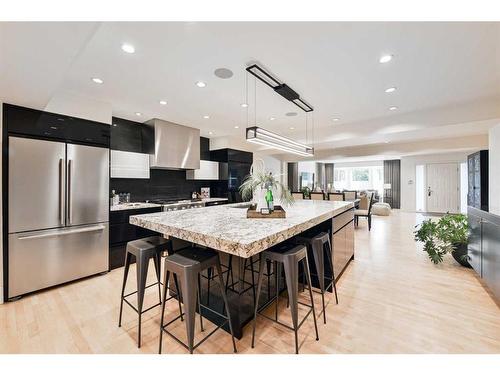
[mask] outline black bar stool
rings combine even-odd
[[[322,311],[324,319],[324,324],[326,324],[325,297],[325,291],[331,287],[334,289],[336,304],[338,304],[338,300],[333,263],[333,253],[331,245],[330,236],[328,232],[322,232],[312,237],[313,238],[297,236],[295,241],[300,244],[304,244],[311,248],[313,255],[319,283],[322,300]],[[325,285],[325,252],[331,273],[331,277],[326,277],[329,284]]]
[[[171,241],[159,236],[154,236],[128,242],[126,248],[124,274],[121,295],[119,319],[118,326],[121,328],[123,307],[123,302],[126,302],[132,309],[138,313],[138,347],[141,348],[141,318],[143,313],[161,305],[160,266],[161,253],[171,249]],[[126,295],[124,295],[130,265],[132,261],[132,257],[135,257],[136,261],[137,290]],[[144,310],[143,309],[145,290],[158,284],[159,301],[160,302]],[[157,282],[146,286],[146,282],[150,260],[153,259],[157,278]],[[137,293],[137,307],[133,306],[126,298],[130,296]],[[174,279],[177,287],[177,279]]]
[[[307,255],[307,248],[303,245],[296,245],[282,244],[263,252],[261,256],[257,292],[257,296],[255,306],[251,347],[254,348],[256,319],[259,308],[258,302],[261,291],[264,273],[264,265],[267,260],[275,262],[275,266],[276,277],[279,279],[281,275],[280,269],[282,264],[285,272],[285,279],[287,288],[293,327],[287,325],[278,321],[277,316],[279,293],[279,287],[278,282],[276,288],[276,295],[260,308],[260,312],[276,300],[276,315],[275,319],[266,316],[262,314],[262,316],[294,331],[295,337],[295,351],[298,355],[298,330],[312,311],[316,335],[316,340],[319,340],[312,290]],[[311,305],[304,304],[298,301],[298,293],[299,263],[303,263],[309,289],[309,293]],[[306,315],[300,323],[298,321],[298,304],[306,306],[310,308]]]
[[[220,328],[227,323],[229,326],[232,338],[234,352],[237,352],[235,343],[226,294],[224,289],[224,285],[219,255],[216,251],[207,248],[191,247],[179,251],[165,258],[163,301],[161,312],[160,334],[159,345],[159,352],[161,355],[163,331],[169,335],[182,345],[188,349],[190,353],[207,339]],[[185,320],[188,342],[188,346],[167,330],[167,326],[183,316],[182,309],[179,316],[164,324],[164,317],[166,294],[170,277],[170,273],[172,273],[180,278],[181,289],[186,318]],[[201,272],[213,266],[217,272],[217,279],[224,303],[224,308],[227,313],[226,315],[221,314],[200,303],[199,292],[199,276]],[[195,327],[196,299],[197,294],[201,318],[201,309],[202,307],[219,316],[225,319],[222,323],[195,345],[194,340]]]

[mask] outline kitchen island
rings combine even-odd
[[[235,336],[241,339],[243,326],[253,318],[253,305],[259,253],[271,247],[301,234],[308,235],[327,230],[331,235],[334,254],[334,268],[336,279],[340,276],[350,260],[354,258],[354,239],[353,202],[297,200],[292,207],[286,207],[286,219],[246,219],[246,213],[249,203],[242,203],[180,211],[163,212],[131,216],[130,223],[162,234],[167,237],[171,237],[220,251],[222,265],[226,265],[224,278],[227,285],[229,303]],[[205,277],[202,286],[202,302],[209,304],[212,309],[222,311],[222,303],[218,296],[218,287],[213,287],[209,290],[209,280]],[[275,283],[273,273],[269,264],[266,274],[267,284],[260,299],[263,305],[267,302]],[[218,323],[218,316],[202,311],[203,315]],[[311,272],[315,275],[314,262],[310,262]],[[326,276],[331,275],[331,270],[326,269]],[[286,285],[281,280],[280,285]]]

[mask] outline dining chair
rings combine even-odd
[[[344,201],[344,193],[340,193],[334,192],[336,193],[328,193],[328,200],[333,201]]]
[[[371,220],[372,216],[371,211],[373,205],[374,199],[373,200],[374,194],[375,193],[370,193],[367,198],[363,198],[361,202],[360,201],[359,209],[355,209],[354,211],[355,221],[355,225],[358,226],[359,224],[359,217],[366,217],[368,221],[368,226],[369,232],[371,229]]]
[[[296,199],[305,199],[304,194],[303,192],[293,192],[291,193],[293,198]]]
[[[313,200],[324,200],[324,193],[322,192],[311,192],[310,195],[310,199]]]
[[[347,201],[352,201],[356,199],[357,199],[357,191],[354,191],[344,190],[344,199]]]

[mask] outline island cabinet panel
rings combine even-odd
[[[354,255],[354,211],[351,209],[333,218],[332,223],[333,233],[332,238],[333,256],[334,270],[336,279],[338,279],[340,275]]]
[[[337,279],[341,272],[343,268],[344,264],[344,260],[346,255],[346,231],[341,229],[333,235],[333,239],[332,243],[334,255],[333,259],[334,265],[334,272]]]
[[[500,302],[500,216],[468,206],[468,220],[470,231],[468,246],[468,258],[469,262],[478,275],[485,283],[496,298]]]

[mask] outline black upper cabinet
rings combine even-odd
[[[221,162],[232,162],[249,163],[249,164],[253,163],[253,153],[239,150],[231,149],[225,148],[227,149],[221,149],[210,151],[211,160]]]
[[[113,117],[111,129],[111,149],[116,150],[140,153],[154,153],[154,129],[144,124],[124,119]]]
[[[210,161],[211,160],[210,155],[210,138],[200,137],[200,159],[202,160],[206,160]]]
[[[36,137],[52,140],[57,140],[77,143],[109,147],[110,141],[110,128],[108,124],[62,115],[37,110],[8,104],[3,104],[3,114],[4,124],[9,134]]]
[[[210,150],[211,160],[219,162],[219,181],[212,182],[211,187],[216,196],[227,196],[229,200],[229,203],[239,202],[243,201],[239,193],[239,187],[245,178],[249,175],[251,165],[253,162],[253,153],[249,152],[231,149],[220,149],[211,151]]]
[[[141,126],[142,144],[142,153],[150,154],[154,154],[154,139],[155,137],[154,128],[150,126],[144,125]]]
[[[483,150],[468,156],[468,193],[467,200],[469,206],[486,211],[488,211],[488,150]]]

